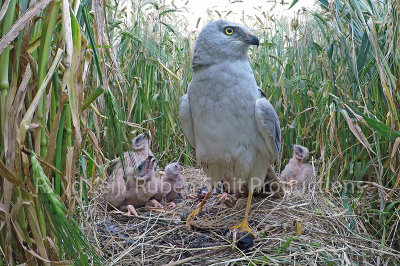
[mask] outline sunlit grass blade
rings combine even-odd
[[[33,179],[38,189],[38,193],[42,208],[42,209],[46,215],[46,221],[58,239],[60,244],[71,259],[74,260],[77,265],[89,265],[89,260],[93,260],[97,264],[101,264],[102,260],[92,246],[83,232],[82,232],[77,223],[54,192],[49,181],[42,168],[34,152],[31,150],[31,160],[33,172]]]

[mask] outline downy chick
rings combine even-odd
[[[309,150],[305,147],[298,145],[292,145],[293,153],[293,157],[289,161],[289,162],[285,167],[280,176],[280,180],[290,184],[297,184],[297,189],[302,189],[303,187],[308,185],[311,180],[310,179],[314,176],[312,166],[305,162],[309,155]]]
[[[157,192],[157,181],[155,177],[154,169],[155,159],[153,156],[149,156],[144,160],[142,160],[134,170],[134,174],[127,177],[126,195],[124,205],[122,209],[124,210],[128,205],[132,205],[134,207],[144,207],[149,201]],[[128,169],[132,169],[129,166]]]
[[[117,208],[119,208],[123,205],[125,201],[126,191],[126,184],[124,178],[124,173],[122,168],[121,168],[116,171],[114,171],[113,175],[110,177],[108,181],[107,192],[104,197],[106,201],[112,205]],[[133,175],[134,171],[134,168],[130,167],[126,169],[127,175]]]
[[[165,169],[165,174],[159,177],[158,182],[158,191],[156,195],[154,195],[154,199],[160,202],[169,202],[168,206],[172,208],[176,206],[172,201],[177,198],[184,199],[184,193],[185,181],[184,177],[181,173],[181,165],[178,163],[172,163],[167,165]]]

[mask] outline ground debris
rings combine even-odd
[[[357,216],[349,214],[341,207],[341,203],[328,195],[321,194],[316,188],[305,196],[297,192],[286,194],[282,197],[276,197],[269,195],[261,195],[254,198],[249,217],[250,226],[257,235],[251,246],[242,251],[237,245],[232,244],[232,239],[227,232],[228,227],[239,223],[243,217],[246,200],[239,199],[235,207],[229,208],[219,202],[215,195],[211,196],[200,215],[191,222],[191,229],[186,225],[184,217],[198,204],[199,200],[187,199],[178,202],[175,210],[162,210],[155,208],[138,208],[139,217],[131,217],[105,209],[106,205],[100,193],[93,198],[84,223],[87,232],[103,251],[105,259],[111,264],[122,265],[139,264],[143,265],[164,264],[174,265],[181,264],[211,264],[215,263],[234,264],[248,263],[261,264],[324,264],[330,262],[336,264],[376,264],[378,260],[390,263],[400,259],[400,252],[385,246],[380,248],[380,242],[368,234]],[[199,189],[207,185],[207,180],[200,170],[193,168],[185,168],[182,173],[186,176],[187,194],[198,193]],[[301,225],[301,234],[297,236],[295,227]]]

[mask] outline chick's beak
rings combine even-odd
[[[149,164],[148,168],[153,167],[154,163],[155,165],[156,159],[157,158],[152,157]]]

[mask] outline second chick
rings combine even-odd
[[[168,203],[168,207],[173,208],[175,207],[174,199],[183,199],[184,197],[185,178],[181,173],[181,165],[178,163],[172,163],[167,165],[165,169],[163,174],[158,178],[158,192],[154,195],[154,199],[159,202],[164,203]]]

